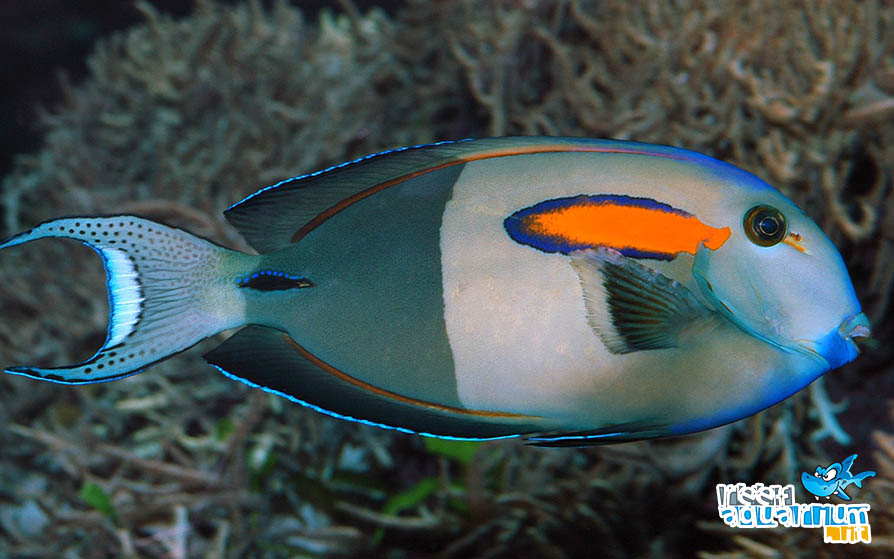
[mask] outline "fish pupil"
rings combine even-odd
[[[773,237],[777,232],[779,228],[779,224],[777,220],[773,217],[767,216],[762,219],[759,224],[759,228],[762,234],[767,237]]]

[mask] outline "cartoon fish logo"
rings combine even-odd
[[[134,216],[64,218],[43,223],[0,244],[2,249],[46,237],[74,238],[95,248],[104,260],[111,313],[106,341],[96,355],[79,364],[61,368],[8,367],[9,373],[68,384],[108,381],[128,376],[226,329],[243,328],[204,357],[224,375],[334,416],[425,435],[472,439],[525,436],[534,444],[557,446],[607,443],[690,433],[741,419],[794,394],[825,372],[855,359],[856,340],[870,333],[841,256],[821,229],[779,191],[739,168],[687,150],[632,142],[587,139],[519,137],[453,142],[404,148],[364,158],[267,187],[229,208],[224,215],[260,254],[242,254],[170,227]]]
[[[819,465],[814,473],[803,472],[801,480],[804,488],[818,499],[823,496],[827,499],[834,495],[848,501],[852,498],[843,490],[853,483],[860,489],[862,485],[862,481],[868,477],[876,476],[876,471],[865,471],[856,475],[852,475],[850,470],[858,455],[854,454],[845,459],[842,463],[834,463],[825,468]]]

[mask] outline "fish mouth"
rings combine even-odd
[[[860,352],[857,342],[863,342],[871,337],[870,322],[863,312],[859,312],[846,317],[836,329],[818,340],[809,342],[802,342],[802,346],[810,353],[825,360],[828,364],[830,369],[835,369],[855,359]]]
[[[871,337],[870,323],[864,313],[860,312],[845,319],[838,328],[838,334],[844,339],[856,342],[865,340]]]

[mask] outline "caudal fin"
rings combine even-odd
[[[64,383],[88,383],[112,380],[136,373],[147,366],[181,351],[222,330],[243,325],[245,304],[234,278],[239,269],[250,269],[256,258],[223,248],[183,231],[133,216],[117,216],[98,218],[66,218],[49,221],[0,243],[0,249],[43,238],[55,237],[75,239],[88,245],[101,255],[106,272],[110,315],[107,337],[103,346],[93,357],[79,364],[57,368],[22,366],[8,367],[5,372]]]

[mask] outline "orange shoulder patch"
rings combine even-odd
[[[546,252],[559,252],[565,254],[575,251],[600,246],[611,248],[631,257],[671,260],[680,252],[694,253],[702,242],[710,249],[716,249],[723,245],[730,236],[730,227],[715,228],[700,221],[696,216],[653,199],[605,194],[589,196],[585,195],[544,201],[516,212],[504,220],[504,228],[513,240]]]

